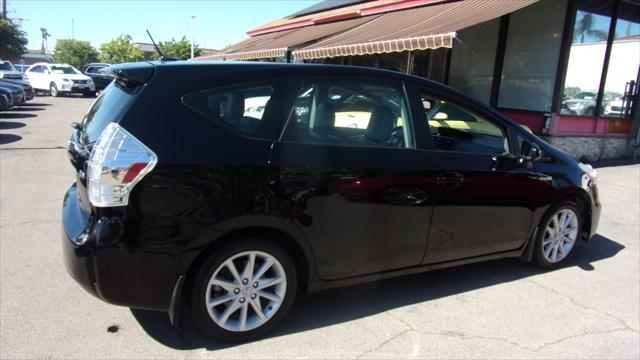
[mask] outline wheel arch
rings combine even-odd
[[[591,205],[591,201],[589,196],[584,189],[577,187],[573,187],[569,189],[552,204],[552,206],[563,201],[571,201],[575,203],[582,212],[583,220],[583,225],[582,234],[580,234],[581,239],[586,241],[591,230],[592,212]]]
[[[219,248],[243,238],[262,238],[273,242],[288,251],[294,261],[298,275],[298,288],[300,292],[306,292],[309,278],[314,273],[315,265],[313,255],[305,240],[284,228],[276,226],[261,224],[254,222],[255,225],[251,225],[232,228],[208,243],[188,265],[185,272],[187,289],[191,285],[191,281],[204,261]]]

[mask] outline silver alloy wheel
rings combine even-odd
[[[571,209],[565,208],[557,211],[550,219],[547,224],[542,243],[544,258],[551,263],[557,263],[563,260],[569,254],[575,243],[578,237],[578,215]]]
[[[215,270],[208,283],[204,301],[210,317],[217,325],[226,330],[236,332],[243,332],[255,329],[263,325],[277,313],[284,299],[287,285],[285,272],[283,267],[277,259],[267,253],[259,251],[248,251],[234,255],[225,261]]]

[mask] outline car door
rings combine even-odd
[[[532,229],[533,212],[541,200],[541,194],[549,192],[551,188],[551,178],[534,174],[530,170],[518,165],[518,152],[514,141],[510,141],[510,125],[479,106],[462,100],[436,94],[433,90],[423,86],[416,89],[419,100],[415,103],[423,117],[416,126],[429,132],[431,141],[430,160],[435,180],[433,216],[424,264],[431,264],[515,250],[523,246]]]
[[[321,279],[337,279],[419,265],[424,255],[427,234],[431,220],[432,178],[428,176],[428,160],[426,152],[416,149],[403,83],[393,81],[354,79],[348,77],[330,78],[305,78],[291,115],[280,140],[274,144],[270,163],[278,169],[273,188],[285,202],[281,204],[290,219],[296,223],[305,234],[313,250],[318,273]]]
[[[41,85],[42,81],[43,71],[44,67],[41,65],[36,66],[27,72],[29,82],[30,82],[31,86],[37,89],[43,89]]]

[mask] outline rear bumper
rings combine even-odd
[[[64,262],[67,272],[78,284],[90,293],[104,301],[112,304],[136,308],[165,311],[169,310],[173,291],[179,277],[175,269],[175,257],[158,251],[136,248],[137,239],[132,237],[129,242],[120,218],[99,217],[92,215],[80,206],[77,184],[75,184],[68,190],[63,203],[63,217],[62,242]]]
[[[62,247],[65,267],[70,276],[87,291],[95,296],[99,297],[96,290],[96,284],[94,268],[95,252],[88,244],[80,245],[87,237],[86,225],[89,225],[89,214],[80,208],[77,198],[77,188],[74,184],[65,195],[63,206]]]

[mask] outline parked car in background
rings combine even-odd
[[[562,103],[561,114],[582,115],[588,116],[595,115],[596,102],[598,97],[598,93],[586,91],[578,93],[572,97],[564,99]],[[615,98],[611,93],[605,92],[602,101],[604,107]]]
[[[100,71],[112,65],[105,63],[91,63],[83,66],[83,73],[91,78],[94,82],[96,91],[100,91],[105,88],[113,81],[114,77],[108,74],[100,72]]]
[[[21,86],[23,90],[25,93],[25,101],[27,101],[33,99],[35,95],[35,91],[31,85],[26,81],[9,79],[0,79],[0,84],[5,83],[7,83],[16,85]]]
[[[19,71],[23,73],[30,67],[30,65],[24,64],[14,64],[14,68],[15,67],[17,71]]]
[[[67,152],[77,177],[62,201],[63,253],[66,270],[87,291],[109,303],[167,312],[174,322],[182,304],[186,304],[194,321],[207,335],[224,340],[248,340],[265,334],[284,318],[299,292],[303,293],[486,260],[515,257],[548,269],[565,265],[578,244],[591,238],[597,230],[600,212],[595,170],[552,146],[487,105],[445,85],[402,73],[369,68],[305,64],[174,62],[116,64],[107,70],[117,77],[73,128]],[[353,115],[356,125],[336,119]]]
[[[24,74],[17,70],[12,63],[8,61],[4,61],[0,60],[0,79],[12,79],[23,80],[24,78]]]
[[[0,86],[0,111],[10,110],[13,106],[13,100],[12,91],[9,89]]]
[[[620,117],[625,116],[625,112],[627,108],[630,108],[630,106],[627,95],[626,95],[608,103],[604,108],[603,115],[608,116],[615,116]]]
[[[23,103],[27,100],[26,94],[22,86],[5,81],[0,80],[0,87],[2,87],[10,90],[13,98],[13,105],[15,106],[19,105]]]
[[[91,78],[83,74],[72,66],[67,64],[51,63],[46,63],[42,62],[33,64],[27,69],[26,74],[33,88],[40,91],[47,92],[56,97],[73,93],[80,93],[87,97],[93,97],[96,95],[95,84]]]
[[[581,92],[570,98],[563,101],[562,105],[575,115],[594,115],[597,97],[597,93],[593,92]]]

